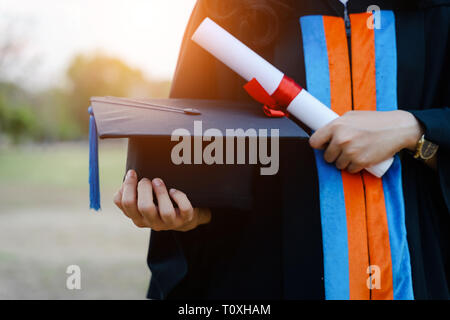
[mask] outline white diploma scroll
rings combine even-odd
[[[251,81],[254,77],[270,96],[272,95],[278,87],[284,75],[284,74],[237,39],[209,18],[205,18],[193,35],[191,39],[246,80]],[[300,93],[293,99],[287,108],[287,111],[314,131],[324,126],[339,117],[336,113],[322,103],[310,94],[303,88]],[[394,158],[391,158],[371,167],[365,169],[377,177],[382,177],[392,164]]]

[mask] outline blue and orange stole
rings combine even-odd
[[[402,190],[401,165],[398,155],[387,173],[380,179],[364,171],[357,175],[338,170],[333,164],[328,164],[323,158],[323,151],[315,151],[319,182],[324,264],[325,299],[413,299],[412,279],[408,245],[406,235],[404,202]],[[307,90],[325,104],[341,115],[350,110],[358,110],[389,111],[397,109],[397,60],[395,18],[392,11],[381,11],[381,29],[371,29],[366,25],[371,13],[351,14],[351,69],[344,19],[330,16],[305,16],[300,19],[303,41]]]

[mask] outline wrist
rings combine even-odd
[[[404,130],[404,142],[400,149],[406,149],[412,151],[416,150],[417,143],[424,133],[424,130],[421,125],[419,121],[416,119],[414,115],[409,112],[401,110],[398,110],[402,117],[402,126]]]

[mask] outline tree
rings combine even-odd
[[[87,111],[90,97],[95,96],[145,97],[167,97],[169,91],[170,83],[167,81],[160,82],[147,80],[139,70],[131,67],[124,63],[120,59],[101,54],[97,54],[92,56],[82,55],[76,56],[70,65],[67,71],[67,75],[69,80],[69,99],[68,104],[81,128],[86,134],[88,126],[88,116]]]
[[[0,83],[0,134],[4,133],[8,135],[13,143],[16,144],[20,142],[23,138],[27,138],[33,135],[33,134],[36,129],[36,120],[28,102],[24,91],[16,85],[9,83]]]

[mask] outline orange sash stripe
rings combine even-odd
[[[392,275],[391,252],[390,248],[388,226],[382,180],[374,176],[367,172],[363,172],[363,178],[365,185],[367,218],[367,222],[369,234],[369,248],[370,264],[373,266],[379,266],[380,270],[381,281],[379,289],[375,288],[371,291],[373,300],[393,300],[393,282]]]
[[[363,183],[359,174],[351,174],[342,170],[342,179],[343,183],[347,216],[348,236],[349,264],[350,300],[370,300],[370,291],[367,285],[367,281],[368,275],[366,271],[369,266],[369,259],[367,229],[365,213],[364,190]]]
[[[364,188],[360,174],[353,175],[343,171],[342,176],[347,219],[349,274],[350,299],[366,300],[370,299],[370,291],[366,283],[368,276],[366,272],[369,265],[368,253],[367,230],[365,212],[365,205]],[[329,65],[331,108],[340,115],[352,110],[350,67],[344,21],[340,18],[327,16],[323,16],[324,27],[328,53]]]
[[[376,82],[375,59],[375,40],[373,30],[367,28],[367,20],[372,15],[369,13],[364,13],[360,14],[350,14],[351,23],[352,61],[353,95],[353,101],[355,110],[361,110],[376,111]]]
[[[368,232],[370,265],[379,267],[381,272],[380,277],[380,288],[372,288],[371,295],[371,299],[393,299],[393,286],[391,256],[387,218],[382,180],[373,176],[366,172],[362,173],[365,188],[366,200],[367,228]],[[353,90],[354,106],[355,110],[363,110],[376,111],[376,82],[375,59],[375,47],[374,30],[367,28],[367,21],[372,14],[368,13],[350,15],[352,30],[352,60]]]

